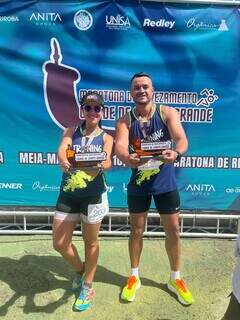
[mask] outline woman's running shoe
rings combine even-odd
[[[83,311],[89,309],[89,308],[91,305],[91,301],[94,295],[94,292],[92,288],[87,287],[83,285],[81,289],[80,294],[78,298],[74,304],[73,306],[73,310],[78,311]]]

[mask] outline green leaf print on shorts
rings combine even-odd
[[[137,174],[136,179],[136,183],[137,185],[141,185],[144,182],[149,180],[155,175],[160,172],[160,169],[156,169],[152,170],[140,170]]]
[[[77,171],[76,173],[72,173],[69,178],[68,178],[64,187],[63,186],[63,191],[73,191],[76,189],[82,189],[87,187],[88,182],[92,181],[95,178],[83,171]]]

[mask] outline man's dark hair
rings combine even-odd
[[[150,75],[144,72],[141,72],[134,74],[130,81],[132,85],[132,81],[136,78],[143,77],[148,77],[152,82],[152,79]]]

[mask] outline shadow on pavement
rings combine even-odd
[[[237,300],[233,294],[231,294],[231,296],[229,304],[224,316],[222,319],[223,320],[239,320],[240,318],[240,305]]]

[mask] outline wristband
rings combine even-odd
[[[174,150],[177,154],[177,156],[175,160],[175,162],[179,162],[181,157],[182,156],[180,152],[176,150]]]

